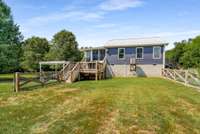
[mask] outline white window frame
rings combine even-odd
[[[119,48],[118,49],[118,59],[120,60],[124,60],[125,59],[125,48]],[[123,49],[124,51],[124,58],[120,58],[119,55],[119,53],[121,49]]]
[[[161,48],[160,46],[159,46],[154,46],[153,49],[153,59],[161,59],[161,53],[162,55]],[[159,57],[155,57],[154,52],[154,50],[155,48],[159,48],[160,50],[160,52]]]
[[[136,47],[136,59],[144,59],[144,47]],[[142,49],[142,58],[138,58],[137,55],[137,49]]]

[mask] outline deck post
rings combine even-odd
[[[98,61],[100,61],[100,50],[98,48]]]
[[[90,61],[93,61],[93,50],[91,48],[90,55]]]
[[[95,80],[98,80],[98,63],[97,65],[98,62],[96,60],[96,71]]]
[[[79,72],[78,77],[78,81],[82,80],[81,79],[80,69],[81,63],[79,61],[78,65],[79,64],[78,74]]]

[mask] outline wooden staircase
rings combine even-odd
[[[99,61],[89,62],[83,61],[75,63],[70,62],[70,63],[65,66],[64,67],[59,73],[58,76],[59,76],[59,80],[64,81],[68,83],[72,83],[78,80],[83,80],[89,77],[89,78],[93,78],[90,76],[94,76],[95,81],[96,80],[105,79],[106,75],[106,59],[102,60],[104,61]]]

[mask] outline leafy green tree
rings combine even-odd
[[[181,56],[182,58],[185,52],[185,48],[188,43],[189,42],[184,40],[180,42],[176,42],[174,43],[175,47],[175,48],[166,52],[166,57],[167,61],[177,66],[182,66],[183,64],[181,58]]]
[[[39,62],[45,60],[45,55],[48,53],[49,49],[49,45],[48,41],[45,38],[33,37],[28,39],[24,42],[23,51],[24,49],[23,60],[22,65],[23,69],[30,71],[35,71],[39,69]]]
[[[73,61],[77,61],[81,59],[81,54],[78,48],[78,43],[77,43],[75,35],[71,32],[64,30],[61,31],[57,33],[53,36],[52,45],[50,50],[48,54],[47,55],[47,59],[52,60],[62,60]]]
[[[19,70],[20,68],[20,58],[22,51],[21,47],[21,43],[23,38],[20,32],[19,31],[19,26],[15,24],[12,17],[10,8],[1,0],[0,1],[0,73],[7,73]]]
[[[12,17],[10,8],[5,4],[6,3],[2,1],[4,0],[0,0],[0,45],[3,44],[20,44],[20,42],[21,42],[23,38],[20,32],[19,31],[19,26],[15,24],[14,25],[13,17]]]
[[[7,73],[19,70],[20,68],[20,61],[21,47],[17,45],[0,45],[0,73]]]
[[[181,58],[181,62],[182,62],[184,67],[187,68],[193,68],[193,67],[195,68],[200,67],[200,36],[199,36],[195,38],[190,41],[187,46],[186,46],[184,55]]]

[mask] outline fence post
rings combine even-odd
[[[188,83],[187,79],[188,81],[188,70],[186,70],[185,73],[185,85],[189,84]]]
[[[15,92],[18,92],[20,89],[20,81],[19,72],[16,72],[15,75]]]

